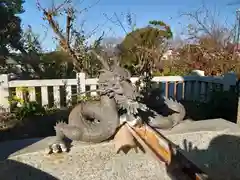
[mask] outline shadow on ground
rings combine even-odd
[[[240,138],[239,136],[227,135],[220,135],[211,140],[207,149],[199,149],[196,147],[194,147],[193,143],[189,142],[185,139],[183,142],[184,147],[182,151],[185,155],[195,162],[199,167],[209,175],[212,180],[235,180],[240,179]],[[171,170],[169,171],[173,173]]]
[[[39,141],[41,139],[39,138],[35,138],[33,139],[28,139],[20,140],[8,141],[0,143],[0,161],[7,159],[10,155],[14,153],[31,145]]]
[[[1,162],[0,163],[0,179],[3,180],[58,180],[58,179],[45,172],[42,171],[26,164],[22,163],[12,160],[6,160]]]

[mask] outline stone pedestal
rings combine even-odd
[[[170,180],[169,176],[166,174],[164,166],[160,164],[149,155],[141,152],[136,154],[135,151],[130,151],[128,155],[122,154],[116,154],[113,143],[109,142],[98,144],[74,143],[70,152],[56,155],[45,155],[44,148],[53,141],[53,137],[49,137],[40,140],[36,139],[7,142],[0,144],[0,158],[4,159],[9,155],[11,156],[0,163],[0,179],[16,179],[16,178],[25,180],[32,179],[36,180],[41,179],[78,180],[109,179],[116,180],[127,179],[138,180],[142,179],[155,180]],[[237,125],[220,119],[209,120],[194,122],[185,122],[177,126],[170,131],[160,131],[166,136],[181,147],[183,153],[205,171],[214,179],[222,180],[233,179],[240,179],[240,130]]]

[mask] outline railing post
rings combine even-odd
[[[191,76],[192,75],[201,76],[205,76],[205,72],[201,70],[192,70]]]
[[[223,81],[223,90],[226,91],[230,90],[231,85],[232,86],[236,86],[237,80],[237,76],[234,72],[231,72],[224,74]]]
[[[200,97],[199,96],[201,89],[200,90],[201,87],[199,83],[199,82],[201,79],[201,77],[205,76],[205,72],[201,70],[197,70],[199,69],[195,70],[193,70],[192,69],[191,76],[194,76],[195,81],[193,82],[184,82],[188,85],[186,85],[186,90],[185,88],[186,95],[185,99],[188,100],[194,101],[198,101],[201,99],[199,99]],[[191,83],[191,85],[188,84]]]
[[[237,98],[237,108],[236,123],[238,125],[240,125],[240,88],[239,90],[240,82],[239,84],[240,81],[237,77],[236,86],[236,92],[237,96],[236,94]]]
[[[1,74],[0,77],[0,107],[4,108],[6,111],[10,111],[10,104],[8,99],[9,97],[9,87],[8,80],[9,82],[8,75],[9,74]]]
[[[236,94],[237,94],[236,97],[237,98],[236,101],[238,102],[237,105],[236,123],[236,124],[240,125],[240,103],[239,90],[239,86],[237,74],[233,72],[228,73],[224,74],[224,79],[223,77],[224,83],[224,88],[223,86],[224,91],[226,91],[230,90],[231,86],[235,86],[236,89],[237,87]]]
[[[240,124],[240,96],[238,90],[237,93],[238,91],[237,95],[238,93],[237,99],[238,103],[237,104],[237,113],[236,122],[239,126]],[[239,87],[240,86],[236,87],[239,88]]]
[[[78,85],[80,89],[80,92],[85,92],[86,90],[86,77],[85,73],[81,73],[83,72],[75,74],[77,75],[76,79],[77,78],[78,81],[79,79],[79,84]],[[87,94],[83,93],[85,94],[81,94],[81,96],[85,96]]]

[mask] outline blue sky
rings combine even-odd
[[[120,27],[115,24],[105,19],[104,12],[108,17],[112,17],[115,12],[118,14],[120,19],[124,22],[124,18],[123,14],[130,12],[134,14],[136,18],[136,23],[138,27],[142,27],[148,24],[148,20],[161,20],[170,25],[170,26],[175,34],[178,34],[182,32],[184,27],[189,23],[188,19],[179,16],[181,12],[186,12],[193,11],[201,7],[204,2],[208,9],[212,10],[216,9],[220,14],[218,17],[220,21],[224,21],[227,19],[228,24],[233,24],[235,21],[235,11],[237,7],[240,7],[240,3],[237,5],[227,6],[227,3],[235,1],[233,0],[212,0],[208,1],[196,0],[134,0],[101,0],[93,7],[87,12],[85,12],[80,16],[78,16],[79,25],[82,20],[86,20],[85,26],[85,31],[89,32],[93,29],[98,25],[102,28],[99,28],[95,36],[96,37],[102,33],[104,30],[107,36],[113,36],[117,37],[125,35],[125,32]],[[35,0],[27,0],[24,6],[25,12],[21,15],[23,26],[31,25],[35,33],[39,34],[43,45],[46,50],[50,50],[55,48],[55,44],[52,38],[54,35],[51,29],[45,27],[48,27],[46,23],[42,18],[41,12],[36,8]],[[83,0],[73,0],[75,3],[77,8],[80,9],[88,6],[97,1],[95,0],[85,0],[82,4],[76,3]],[[44,7],[49,7],[51,0],[40,0],[40,1]],[[63,19],[59,21],[64,26],[64,21]],[[61,3],[61,0],[55,0],[56,3]]]

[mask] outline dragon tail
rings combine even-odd
[[[176,102],[178,101],[172,99],[172,98],[163,97],[164,99],[165,104],[169,107],[168,108],[172,109],[174,111],[178,112],[179,114],[178,118],[179,120],[180,121],[184,119],[186,115],[186,111],[184,106],[179,102]]]

